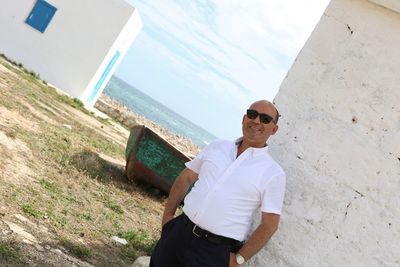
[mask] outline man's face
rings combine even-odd
[[[278,127],[273,120],[267,124],[261,122],[259,115],[255,119],[251,119],[244,115],[242,122],[243,142],[253,147],[264,147],[268,139],[271,135],[275,134],[278,129]],[[249,109],[255,110],[259,113],[263,113],[268,115],[275,119],[276,115],[276,111],[274,107],[271,103],[264,101],[260,101],[251,105]]]

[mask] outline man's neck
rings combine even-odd
[[[248,148],[243,145],[243,141],[242,140],[238,146],[237,151],[237,159],[240,155],[240,154],[244,152],[244,151]]]
[[[237,153],[237,157],[239,157],[246,149],[250,147],[254,147],[259,148],[265,147],[267,146],[266,142],[263,146],[255,146],[246,142],[243,140],[242,139],[238,145]]]

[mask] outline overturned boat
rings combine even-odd
[[[185,167],[184,163],[191,159],[150,129],[142,125],[137,125],[131,129],[125,153],[126,159],[126,166],[125,171],[128,178],[133,181],[148,183],[162,191],[168,194],[176,178]]]

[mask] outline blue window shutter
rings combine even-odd
[[[45,31],[47,27],[54,15],[57,9],[55,7],[43,0],[37,0],[34,7],[33,8],[25,22],[42,33]]]

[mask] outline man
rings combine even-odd
[[[286,176],[282,169],[268,154],[267,140],[277,132],[279,113],[273,104],[265,100],[261,100],[252,104],[243,117],[242,122],[243,137],[234,142],[226,141],[215,141],[203,150],[195,159],[185,164],[187,168],[180,173],[171,189],[162,220],[162,230],[161,237],[153,252],[150,267],[203,267],[210,266],[221,267],[226,266],[233,267],[241,265],[261,249],[277,230],[284,196]],[[251,225],[254,212],[261,210],[261,223],[251,234]],[[176,210],[184,198],[183,214],[174,218]],[[193,187],[187,195],[189,188],[194,183]]]

